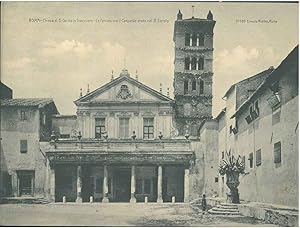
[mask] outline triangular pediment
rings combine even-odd
[[[106,84],[75,101],[75,104],[84,103],[90,103],[111,102],[169,102],[173,101],[172,99],[147,86],[144,84],[128,76],[121,76],[117,78]]]

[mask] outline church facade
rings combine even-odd
[[[218,183],[214,179],[218,177],[217,168],[217,150],[210,150],[203,144],[208,143],[217,145],[216,140],[211,140],[217,132],[217,127],[204,120],[211,120],[212,76],[213,29],[215,22],[210,11],[206,19],[193,18],[183,19],[180,10],[174,27],[175,57],[174,88],[174,100],[142,83],[135,78],[130,76],[129,70],[123,69],[119,76],[101,87],[82,96],[74,102],[77,107],[76,115],[61,115],[54,113],[51,123],[52,133],[48,141],[39,142],[40,151],[36,152],[44,155],[43,163],[44,177],[38,181],[43,187],[43,195],[53,202],[86,202],[90,201],[101,202],[187,202],[200,197],[204,192],[211,196],[217,194]],[[20,194],[18,184],[21,180],[15,182],[16,190],[10,194],[14,196],[27,196]],[[33,174],[29,186],[37,184]],[[29,191],[31,196],[37,196],[33,191]],[[8,167],[8,173],[16,171]],[[3,147],[3,153],[10,153]],[[31,170],[32,174],[38,171]]]

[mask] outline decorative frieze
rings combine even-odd
[[[132,116],[132,114],[128,112],[121,112],[117,114],[117,117],[121,118],[119,117],[124,118],[131,118]]]
[[[171,153],[127,153],[126,152],[120,153],[115,152],[111,153],[107,153],[103,152],[95,153],[81,152],[83,153],[76,152],[72,153],[56,152],[47,152],[46,154],[51,164],[64,163],[92,163],[99,162],[109,164],[113,163],[117,163],[146,164],[156,164],[160,163],[165,164],[189,164],[191,160],[195,159],[195,154],[191,151],[192,152],[175,153],[171,154]]]
[[[103,112],[97,112],[93,114],[93,117],[97,117],[104,118],[107,116],[107,113]]]
[[[145,117],[154,117],[155,115],[156,114],[150,111],[147,111],[143,113],[142,116]]]

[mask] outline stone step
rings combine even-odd
[[[230,208],[226,209],[218,207],[214,207],[213,209],[212,207],[212,210],[217,211],[221,211],[234,212],[238,212],[238,209],[232,209]]]
[[[229,206],[221,205],[217,205],[218,208],[229,209],[238,209],[238,207],[236,206]]]
[[[45,198],[25,197],[4,197],[3,199],[2,197],[1,203],[8,204],[46,204],[51,202],[49,200]]]
[[[212,209],[208,210],[209,215],[210,214],[217,215],[242,215],[237,211],[233,212],[227,211],[216,211]]]
[[[219,205],[227,207],[237,207],[238,205],[239,204],[231,203],[220,203]]]

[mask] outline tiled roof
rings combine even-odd
[[[244,79],[240,81],[235,83],[228,89],[223,97],[224,98],[228,96],[228,95],[235,86],[239,84],[248,80],[248,81],[254,79],[261,77],[265,77],[274,71],[274,67],[272,66],[268,68],[268,69],[261,72],[255,75]]]
[[[3,106],[13,106],[30,107],[36,107],[41,108],[50,103],[54,102],[52,98],[25,98],[21,99],[1,99],[0,101],[0,105]]]
[[[295,61],[293,62],[298,62],[298,44],[289,54],[280,64],[277,68],[270,73],[265,79],[257,88],[252,94],[237,110],[231,118],[233,118],[237,116],[245,107],[255,95],[257,95],[258,92],[264,89],[265,85],[273,78],[279,74],[276,72],[280,72],[280,76],[284,73],[279,71],[283,69],[284,70],[291,67],[290,64],[290,62]]]

